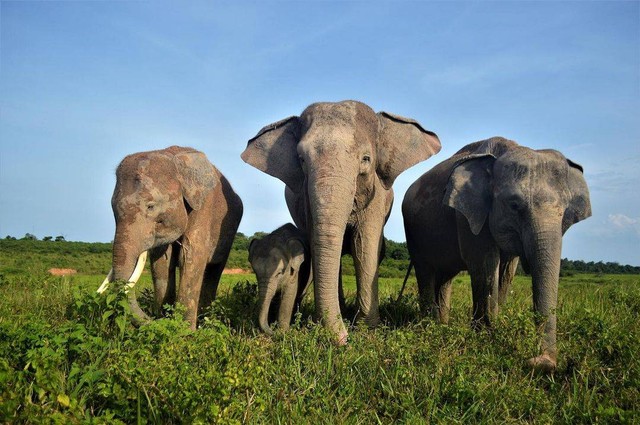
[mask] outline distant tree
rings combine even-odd
[[[250,241],[252,239],[260,239],[267,235],[269,233],[263,232],[256,232],[250,239],[249,237]]]
[[[57,236],[55,238],[56,243],[57,242],[62,242],[66,241],[65,237],[61,235]]]
[[[5,240],[17,240],[16,237],[9,235],[8,234],[5,238]]]
[[[51,236],[46,236],[41,240],[46,241],[50,241],[54,238]]]
[[[38,238],[34,235],[30,233],[26,233],[22,240],[38,240]]]
[[[233,243],[233,248],[231,249],[235,250],[244,251],[248,249],[249,239],[241,232],[237,232]]]

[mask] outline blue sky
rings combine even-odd
[[[640,2],[575,2],[271,1],[251,2],[136,2],[0,1],[0,235],[64,235],[68,240],[111,241],[115,227],[110,205],[117,163],[127,154],[177,144],[200,148],[226,176],[243,199],[246,210],[239,230],[247,234],[272,230],[290,219],[284,203],[283,183],[246,165],[239,157],[247,142],[262,126],[298,113],[315,101],[361,100],[374,108],[413,118],[440,136],[443,146],[441,153],[403,173],[394,184],[396,203],[384,234],[393,240],[404,241],[400,204],[407,187],[419,176],[466,144],[500,134],[532,148],[554,148],[584,166],[593,206],[593,217],[570,228],[564,239],[563,256],[572,259],[640,264]]]

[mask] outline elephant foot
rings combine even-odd
[[[348,334],[346,331],[342,334],[338,334],[334,342],[336,346],[340,347],[341,346],[346,346],[348,343]]]
[[[553,373],[556,369],[557,363],[555,359],[547,353],[541,355],[528,360],[528,366],[538,373],[547,374]]]
[[[134,314],[132,314],[132,318],[131,320],[132,324],[136,327],[139,327],[148,324],[154,320],[149,316],[143,313],[142,315]]]

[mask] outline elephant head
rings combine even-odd
[[[495,138],[462,156],[455,165],[449,179],[444,199],[445,204],[455,209],[467,219],[472,234],[478,235],[486,224],[498,247],[504,252],[519,256],[524,268],[532,274],[534,311],[544,318],[544,337],[542,343],[543,355],[530,360],[534,365],[543,369],[556,367],[556,318],[557,292],[560,268],[562,236],[570,226],[589,217],[591,213],[589,194],[582,167],[568,159],[555,150],[532,150],[505,139]]]
[[[278,325],[284,330],[288,329],[295,305],[300,299],[309,282],[311,263],[307,244],[301,232],[291,224],[286,224],[261,239],[253,239],[249,247],[249,260],[256,275],[259,292],[259,326],[267,334],[273,333],[268,323],[269,309],[276,293],[280,292],[280,302],[278,316]]]
[[[162,150],[137,153],[125,157],[119,165],[116,172],[116,184],[111,202],[116,224],[113,250],[111,279],[124,280],[130,277],[136,265],[136,259],[149,249],[169,244],[181,238],[188,226],[188,217],[191,211],[200,209],[203,205],[205,198],[219,183],[215,170],[204,154],[189,148],[173,146]],[[135,316],[142,321],[148,320],[148,316],[139,308],[135,299],[134,291],[130,291],[130,301]]]
[[[296,194],[304,199],[313,261],[316,310],[341,343],[346,341],[346,330],[340,316],[337,287],[343,238],[347,227],[353,228],[354,240],[373,240],[358,249],[360,253],[353,253],[356,264],[356,274],[375,281],[382,229],[387,212],[383,204],[397,176],[406,169],[438,152],[441,146],[437,135],[424,129],[416,121],[384,112],[376,113],[365,104],[353,100],[334,103],[315,103],[306,108],[300,116],[293,116],[265,127],[251,140],[242,155],[244,161],[264,172],[280,179]],[[368,288],[362,292],[367,296],[371,292],[377,298],[376,288]],[[360,262],[373,265],[373,270],[359,266]],[[372,315],[377,315],[377,300]],[[369,283],[359,282],[359,286],[367,287]]]

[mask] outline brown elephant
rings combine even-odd
[[[173,146],[166,149],[132,154],[123,159],[116,171],[116,184],[112,199],[112,206],[116,223],[111,271],[108,280],[126,280],[131,276],[138,258],[148,250],[150,254],[156,304],[158,309],[166,303],[172,304],[176,299],[176,287],[175,270],[177,265],[180,269],[180,283],[176,300],[186,308],[185,317],[193,330],[196,326],[198,307],[207,306],[215,297],[217,287],[243,213],[242,202],[225,177],[211,164],[203,153],[190,148]],[[129,299],[136,321],[140,323],[151,319],[138,306],[134,290],[129,290]]]
[[[562,238],[568,227],[591,216],[589,192],[581,167],[554,150],[533,150],[506,139],[497,137],[468,145],[420,177],[407,191],[402,206],[408,248],[415,268],[422,308],[431,309],[442,322],[447,322],[450,305],[451,279],[462,270],[469,270],[472,286],[474,324],[490,325],[491,318],[497,313],[499,301],[504,298],[519,256],[524,269],[532,275],[533,309],[543,320],[544,335],[541,344],[541,355],[530,360],[530,366],[543,371],[554,370],[557,360],[556,333],[556,307],[561,255]]]
[[[306,219],[294,216],[297,225],[305,228],[309,235],[314,275],[314,291],[317,315],[331,331],[339,344],[347,343],[347,331],[340,315],[338,289],[340,262],[343,245],[349,246],[354,260],[356,276],[358,309],[367,324],[374,326],[379,321],[378,300],[378,266],[383,240],[383,227],[391,207],[393,182],[402,171],[438,152],[441,146],[437,135],[421,127],[416,121],[384,112],[376,113],[365,104],[353,100],[334,103],[315,103],[306,108],[300,116],[293,116],[265,127],[251,140],[241,156],[244,161],[266,173],[281,179],[289,189],[294,199],[288,202],[290,209],[302,211]]]

